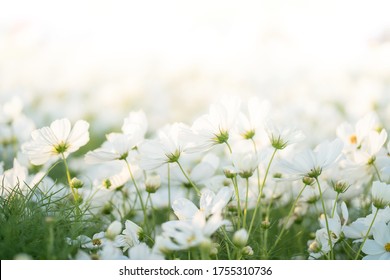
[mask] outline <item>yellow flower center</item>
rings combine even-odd
[[[387,252],[390,252],[390,243],[386,243],[384,247]]]
[[[100,246],[102,243],[100,239],[93,239],[92,242],[93,245],[96,246]]]
[[[196,239],[195,235],[191,235],[188,239],[187,237],[187,243],[191,244],[192,242],[196,240]]]
[[[350,136],[350,140],[349,138],[351,144],[357,144],[357,136],[354,134]]]
[[[65,152],[66,152],[69,147],[69,144],[64,142],[60,142],[62,143],[59,143],[55,146],[53,148],[53,152],[56,154],[61,154]]]

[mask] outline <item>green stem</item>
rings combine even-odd
[[[275,186],[273,191],[271,197],[270,201],[266,210],[266,213],[264,221],[268,223],[269,221],[270,214],[271,210],[272,202],[273,204],[274,199],[273,199],[276,186]],[[263,246],[263,252],[267,252],[268,250],[268,232],[269,234],[268,226],[264,229],[263,234],[263,242],[262,240]]]
[[[329,259],[333,259],[333,247],[332,243],[331,234],[329,226],[328,218],[327,216],[326,209],[322,193],[321,187],[317,176],[315,178],[319,191],[321,203],[325,220],[326,228],[328,236],[328,243],[330,247],[330,255]]]
[[[61,153],[61,155],[65,168],[68,184],[69,186],[74,199],[74,202],[76,206],[76,213],[77,217],[80,217],[81,213],[79,205],[80,199],[77,189],[73,188],[71,181],[71,178],[69,168],[64,153]]]
[[[369,235],[371,229],[373,225],[379,211],[379,208],[377,208],[374,215],[373,219],[368,229],[366,234],[360,247],[355,257],[355,259],[356,261],[359,257],[362,249]]]
[[[339,193],[337,193],[336,196],[332,211],[331,218],[334,218],[335,211],[337,206],[337,202],[339,197]]]
[[[246,229],[246,224],[248,208],[248,202],[249,186],[249,180],[250,179],[246,178],[246,187],[245,204],[244,211],[243,224],[243,228]]]
[[[230,145],[226,140],[225,143],[227,146],[229,150],[230,154],[232,154],[232,149]]]
[[[168,181],[168,204],[167,219],[169,222],[171,210],[172,209],[171,200],[171,184],[170,165],[168,162],[167,166],[169,167],[167,167],[168,171],[167,169]]]
[[[176,161],[176,162],[181,170],[184,176],[185,176],[189,183],[194,189],[198,195],[200,195],[200,191],[192,181],[187,174],[183,168],[179,161]]]
[[[374,161],[372,164],[374,168],[379,181],[382,182],[382,181],[379,170],[378,169]]]
[[[153,206],[153,203],[151,198],[151,194],[149,192],[148,195],[147,199],[146,204],[147,207],[149,201],[152,217],[152,223],[151,228],[153,229],[157,228],[154,226],[156,225],[155,214],[155,210]],[[151,231],[149,233],[150,236],[152,236]]]
[[[300,197],[305,189],[307,185],[305,184],[303,188],[300,191],[293,203],[291,207],[285,222],[282,227],[282,229],[279,234],[276,240],[271,248],[268,253],[269,254],[273,253],[272,252],[276,247],[280,241],[286,229],[288,222],[292,215],[296,205]]]
[[[71,183],[71,178],[70,173],[66,159],[63,153],[61,153],[62,158],[65,168],[68,184],[74,197],[75,197],[75,193]]]
[[[256,170],[257,176],[257,178],[258,190],[260,194],[261,185],[260,174],[259,166],[257,166]],[[258,155],[257,146],[254,140],[253,139],[252,137],[251,139],[254,149],[254,153],[255,151],[256,157]]]
[[[241,205],[239,191],[237,182],[237,178],[235,175],[235,177],[231,179],[233,183],[234,188],[237,201],[237,208],[238,218],[237,225],[237,229],[240,229],[241,227]]]
[[[261,206],[260,208],[261,200],[262,196],[264,187],[269,173],[270,168],[276,154],[277,150],[278,149],[274,149],[270,160],[267,167],[260,190],[257,200],[255,208],[251,221],[250,226],[248,231],[248,235],[250,236],[256,217],[259,207],[261,212]]]
[[[222,227],[222,231],[223,233],[225,238],[224,238],[226,249],[227,254],[228,258],[228,260],[232,260],[230,251],[229,242],[233,247],[235,246],[228,236],[225,229],[223,228]]]
[[[148,225],[147,224],[147,217],[146,208],[143,201],[141,194],[135,179],[132,172],[131,167],[127,159],[124,159],[124,160],[126,164],[130,175],[133,183],[135,187],[137,194],[139,198],[140,202],[144,217],[144,226]]]

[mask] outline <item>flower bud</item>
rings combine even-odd
[[[153,176],[149,176],[145,181],[145,187],[147,192],[150,193],[154,193],[158,190],[161,185],[161,180],[159,175],[151,175]]]
[[[236,246],[241,248],[245,246],[247,244],[248,238],[249,237],[247,231],[245,229],[241,229],[237,231],[236,231],[233,236],[233,242]]]
[[[70,183],[72,188],[77,189],[79,189],[83,187],[84,183],[80,180],[78,178],[74,177],[74,179],[73,177]]]
[[[112,185],[111,181],[109,179],[105,179],[102,184],[106,189],[109,189]]]
[[[106,237],[112,240],[118,235],[121,233],[122,229],[122,224],[118,221],[113,221],[108,227],[106,231]]]
[[[245,256],[252,256],[254,252],[253,253],[253,249],[249,246],[247,246],[242,249],[242,254]]]
[[[265,230],[270,228],[270,222],[268,220],[264,220],[263,222],[262,220],[261,227],[262,229],[266,229]]]
[[[235,178],[237,175],[237,171],[233,168],[231,167],[227,167],[223,169],[224,175],[225,173],[226,178],[231,179]]]
[[[340,194],[346,192],[350,186],[351,185],[349,185],[345,182],[341,181],[337,181],[339,182],[336,182],[332,184],[334,191]]]
[[[302,181],[304,184],[305,185],[313,185],[315,183],[315,179],[310,177],[306,177],[308,176],[304,177],[303,177]]]

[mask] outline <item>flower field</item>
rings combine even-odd
[[[245,101],[229,96],[210,106],[209,111],[194,120],[192,124],[175,122],[149,132],[147,115],[141,110],[130,112],[124,119],[119,130],[107,133],[102,143],[93,143],[98,147],[91,149],[90,123],[81,119],[72,124],[67,118],[54,120],[46,126],[35,129],[34,124],[24,113],[16,98],[3,105],[2,141],[1,224],[1,258],[68,259],[354,259],[390,259],[390,169],[390,148],[388,144],[386,124],[381,121],[380,112],[371,112],[354,122],[341,122],[334,130],[333,137],[312,145],[313,140],[297,127],[272,118],[274,110],[269,102],[254,98]]]
[[[317,6],[311,1],[245,1],[238,6],[235,1],[197,2],[187,6],[178,1],[134,3],[130,1],[85,1],[70,1],[60,7],[50,1],[39,0],[42,6],[25,1],[23,13],[16,1],[0,11],[0,259],[73,260],[390,260],[390,79],[390,24],[387,1],[376,0],[364,5],[351,1],[325,1]]]

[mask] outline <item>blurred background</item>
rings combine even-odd
[[[335,122],[344,117],[357,118],[374,108],[379,108],[389,116],[390,76],[390,1],[382,0],[358,1],[349,0],[339,1],[334,0],[320,1],[307,0],[219,1],[130,1],[86,1],[14,0],[0,2],[0,103],[5,104],[14,97],[20,97],[27,115],[39,125],[46,125],[56,118],[65,117],[75,120],[82,118],[94,122],[94,129],[106,130],[121,126],[124,117],[132,110],[142,109],[147,113],[152,129],[173,121],[191,122],[194,118],[207,111],[209,104],[226,95],[239,95],[245,99],[254,96],[270,100],[274,107],[283,112],[291,111],[293,115],[305,114],[305,118],[315,118],[321,112],[321,118],[335,116]]]

